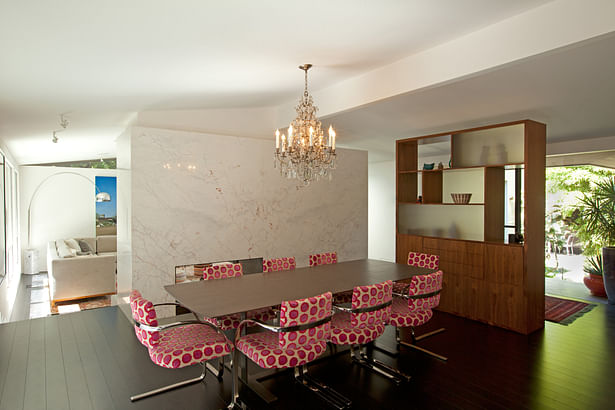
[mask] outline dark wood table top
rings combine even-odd
[[[322,266],[299,268],[294,270],[252,274],[236,278],[223,279],[183,283],[165,286],[168,293],[183,306],[202,317],[216,317],[280,304],[284,300],[292,300],[310,297],[329,291],[335,293],[350,290],[357,286],[369,285],[386,281],[407,279],[415,275],[430,273],[435,270],[376,260],[357,260]]]

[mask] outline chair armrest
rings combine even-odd
[[[352,313],[353,309],[351,307],[347,307],[339,305],[333,304],[331,309],[342,312]]]
[[[157,326],[152,326],[141,323],[133,320],[135,326],[148,332],[163,331],[175,327],[195,324],[200,325],[204,325],[211,328],[217,332],[223,334],[217,327],[212,324],[198,320],[192,320],[180,321],[168,324],[161,325]]]
[[[393,300],[390,300],[383,303],[376,305],[360,308],[351,308],[345,307],[338,305],[333,305],[333,309],[338,310],[344,312],[356,314],[371,312],[383,309],[391,305]]]
[[[284,327],[270,324],[264,322],[256,319],[247,319],[242,321],[239,325],[236,331],[235,339],[235,343],[237,342],[241,333],[242,328],[246,325],[251,323],[270,331],[277,333],[281,333],[298,331],[305,330],[325,324],[331,321],[332,316],[329,316],[317,321],[301,325]]]

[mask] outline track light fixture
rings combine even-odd
[[[53,131],[52,140],[53,143],[58,143],[59,137],[58,139],[57,133],[63,131],[69,126],[70,122],[64,116],[64,114],[60,114],[60,117],[59,124],[62,128],[63,129]]]

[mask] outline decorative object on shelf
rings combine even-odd
[[[434,168],[435,163],[424,163],[423,168],[425,170],[433,170]]]
[[[455,204],[468,204],[470,201],[472,194],[473,193],[451,193],[451,196]]]
[[[275,131],[276,141],[274,168],[279,162],[280,174],[290,179],[294,178],[302,181],[305,186],[309,185],[312,181],[327,177],[332,178],[332,172],[335,168],[336,150],[336,134],[331,125],[328,130],[328,137],[326,141],[320,122],[316,116],[318,108],[314,105],[312,96],[308,93],[308,79],[307,74],[312,65],[306,64],[298,67],[305,72],[305,90],[296,108],[297,116],[291,123],[288,129],[288,137],[284,134],[280,135],[279,129]]]
[[[442,162],[439,162],[438,166],[437,167],[438,170],[440,170],[444,169],[444,166]]]

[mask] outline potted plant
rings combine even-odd
[[[583,278],[583,282],[590,291],[592,295],[602,297],[607,297],[606,293],[603,280],[602,255],[598,254],[597,256],[587,258],[585,263],[583,267],[584,272],[589,274]]]
[[[602,247],[602,267],[604,284],[609,304],[615,304],[615,177],[605,179],[596,183],[588,192],[583,194],[581,201],[580,214],[575,224],[581,225],[586,234],[590,246],[595,247]]]

